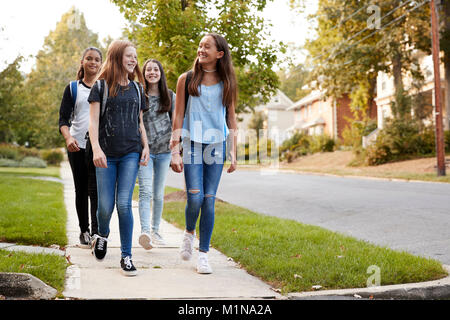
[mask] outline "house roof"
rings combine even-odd
[[[293,102],[285,93],[278,89],[277,90],[276,94],[271,97],[270,101],[266,104],[259,105],[254,109],[257,110],[268,109],[287,110],[293,103]]]
[[[320,99],[324,96],[324,92],[317,90],[313,90],[310,94],[304,97],[290,106],[287,110],[292,110],[303,107],[304,106],[312,102]]]

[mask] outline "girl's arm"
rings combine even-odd
[[[183,168],[183,164],[182,159],[180,154],[181,150],[180,141],[185,110],[185,92],[186,72],[179,77],[177,84],[175,104],[175,110],[173,114],[172,135],[170,141],[170,148],[172,152],[172,156],[171,163],[172,169],[176,172],[182,172]]]
[[[99,144],[98,137],[99,118],[100,110],[100,102],[90,102],[90,114],[89,135],[93,153],[93,161],[95,166],[102,168],[107,168],[107,162],[106,157],[104,153]]]
[[[231,173],[235,171],[237,167],[237,132],[238,132],[235,112],[235,108],[234,104],[228,108],[227,113],[227,120],[226,118],[228,129],[229,127],[230,135],[230,153],[229,151],[230,160],[231,164],[227,171],[229,173]]]
[[[139,129],[141,134],[141,140],[143,148],[142,154],[141,157],[140,165],[147,166],[149,159],[149,148],[148,141],[144,124],[143,119],[143,110],[141,110],[139,115],[140,121]]]
[[[63,136],[65,140],[67,148],[69,152],[76,152],[80,151],[78,142],[75,138],[71,136],[69,128],[70,124],[70,118],[72,113],[74,109],[74,105],[70,91],[70,84],[65,89],[61,103],[60,107],[59,128],[60,132]]]

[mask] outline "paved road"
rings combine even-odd
[[[279,173],[271,175],[263,174],[259,171],[239,170],[231,175],[224,172],[217,196],[226,201],[264,214],[276,216],[326,228],[377,244],[423,256],[430,257],[450,265],[450,184],[437,183],[388,181],[384,180],[314,175]],[[183,188],[183,175],[170,172],[168,179],[168,186]]]

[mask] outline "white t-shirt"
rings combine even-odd
[[[86,141],[85,136],[89,129],[90,107],[88,100],[91,88],[87,87],[80,82],[78,82],[77,93],[77,98],[75,103],[75,107],[73,117],[72,124],[70,128],[70,133],[78,142],[80,148],[85,149],[86,147]]]

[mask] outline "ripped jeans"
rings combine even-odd
[[[226,142],[214,144],[203,144],[187,140],[183,142],[183,157],[184,171],[187,194],[187,202],[185,210],[186,228],[187,231],[194,231],[201,210],[200,222],[199,226],[200,240],[199,250],[204,252],[208,252],[214,224],[215,206],[215,198],[222,172],[226,156]]]

